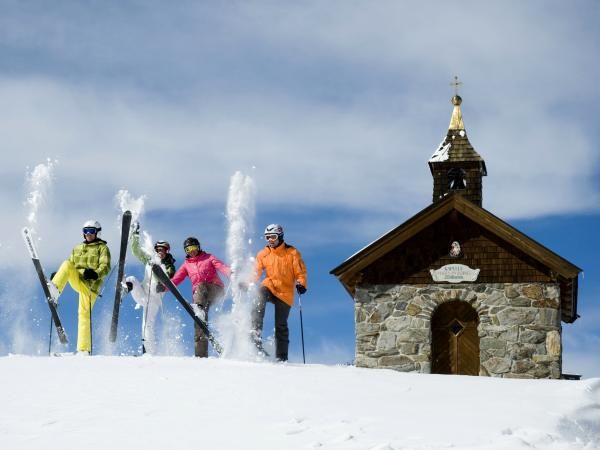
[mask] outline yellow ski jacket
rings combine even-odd
[[[98,275],[98,279],[94,280],[84,280],[92,292],[98,294],[99,290],[104,278],[110,272],[110,253],[106,241],[98,239],[92,242],[83,242],[74,247],[69,258],[70,262],[76,267],[82,279],[85,268],[93,269]]]

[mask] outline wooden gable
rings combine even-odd
[[[480,269],[477,283],[556,282],[560,284],[562,321],[570,323],[577,319],[577,280],[580,269],[487,211],[466,199],[456,192],[442,201],[435,203],[360,251],[331,271],[352,295],[357,284],[433,284],[429,269],[437,269],[448,264],[457,263]],[[449,257],[449,246],[452,241],[458,241],[462,248],[462,257],[456,258]]]

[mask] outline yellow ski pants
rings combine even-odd
[[[91,352],[91,314],[92,308],[96,300],[97,295],[91,291],[87,284],[85,283],[80,274],[71,261],[67,260],[62,263],[52,280],[60,292],[62,293],[67,282],[69,282],[72,288],[79,293],[78,320],[77,351],[84,351]]]

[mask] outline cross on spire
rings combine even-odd
[[[463,84],[460,80],[459,82],[458,76],[454,76],[454,81],[449,84],[454,87],[455,95],[456,97],[458,94],[458,87]]]

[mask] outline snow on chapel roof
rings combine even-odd
[[[440,144],[429,160],[429,162],[446,161],[449,157],[449,151],[451,147],[451,143],[446,143],[446,139],[440,143]]]

